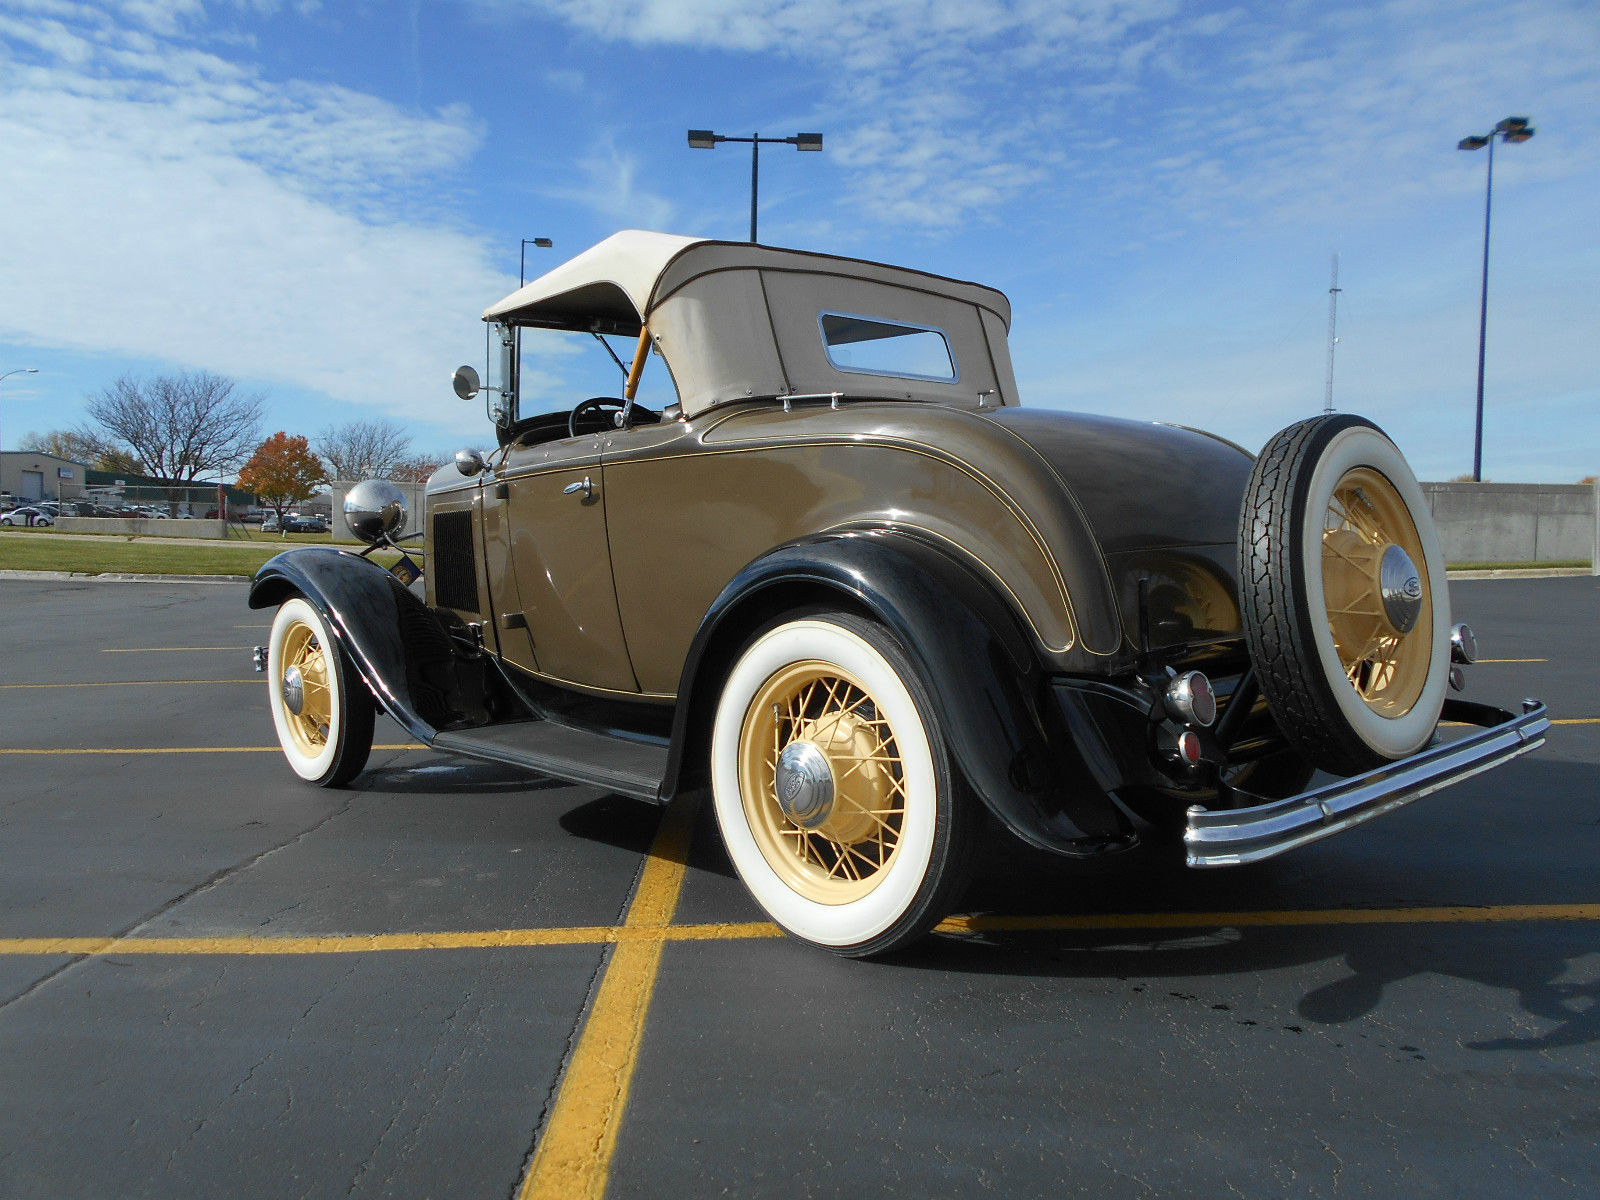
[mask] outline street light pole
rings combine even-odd
[[[521,250],[519,262],[519,287],[525,285],[526,248],[530,243],[539,248],[550,248],[553,244],[552,239],[545,237],[537,237],[533,239],[521,238]]]
[[[1480,306],[1480,334],[1478,356],[1473,471],[1473,482],[1481,482],[1486,344],[1486,325],[1494,153],[1496,140],[1519,143],[1529,140],[1535,132],[1526,117],[1509,117],[1499,122],[1487,135],[1472,135],[1458,141],[1458,149],[1470,151],[1487,147],[1488,152]]]
[[[38,373],[38,368],[18,368],[0,374],[0,383],[12,375],[20,373]]]
[[[759,144],[793,144],[798,151],[821,151],[823,143],[823,133],[803,133],[783,138],[763,138],[757,133],[750,137],[726,136],[707,130],[688,130],[688,143],[691,148],[710,149],[723,142],[752,144],[750,227],[750,242],[757,242],[757,213],[759,178]]]
[[[547,237],[537,237],[532,239],[522,238],[521,243],[519,261],[519,288],[525,285],[526,247],[531,244],[538,248],[552,248],[553,240]],[[503,385],[509,383],[514,389],[520,384],[521,338],[522,330],[519,326],[516,330],[514,353],[514,367],[515,377],[510,381],[502,380]]]
[[[1477,371],[1473,476],[1474,482],[1481,482],[1484,383],[1486,356],[1486,322],[1492,200],[1492,187],[1495,140],[1492,136],[1488,143],[1485,214],[1480,301],[1480,332]]]
[[[752,151],[750,224],[750,243],[757,244],[757,211],[759,152],[760,138],[758,134],[751,139]]]

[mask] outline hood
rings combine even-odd
[[[1028,444],[1046,461],[1081,510],[1105,558],[1129,643],[1140,643],[1140,596],[1142,583],[1149,649],[1240,637],[1236,552],[1241,505],[1254,460],[1243,448],[1215,436],[1184,427],[1038,409],[1006,408],[992,412],[990,419]]]

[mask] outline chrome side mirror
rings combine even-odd
[[[469,365],[463,365],[456,370],[452,378],[453,389],[459,398],[466,400],[472,400],[481,390],[481,381],[476,369]]]
[[[485,460],[479,451],[469,448],[458,450],[454,457],[454,463],[459,473],[465,476],[474,476],[483,472],[486,468]]]
[[[398,487],[388,480],[376,479],[360,482],[347,493],[343,506],[346,525],[353,536],[362,541],[371,544],[391,538],[403,530],[407,519],[407,507],[404,495]]]

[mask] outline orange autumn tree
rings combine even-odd
[[[311,450],[307,438],[279,431],[263,441],[238,474],[237,486],[253,493],[276,513],[281,530],[285,508],[310,498],[317,486],[328,482],[327,473],[319,457]]]

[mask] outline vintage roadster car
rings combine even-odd
[[[1073,858],[1127,849],[1145,832],[1181,834],[1193,867],[1249,863],[1336,832],[1539,746],[1549,722],[1537,701],[1513,713],[1449,697],[1476,651],[1471,631],[1451,624],[1444,565],[1417,483],[1392,441],[1364,418],[1334,414],[1289,425],[1257,455],[1194,428],[1023,408],[1008,353],[1009,301],[992,288],[877,263],[749,244],[623,231],[487,309],[495,451],[463,451],[426,488],[424,596],[366,557],[328,549],[292,549],[260,569],[249,604],[278,609],[264,652],[274,721],[291,767],[313,784],[340,785],[364,767],[379,706],[423,744],[657,802],[708,783],[729,857],[756,900],[790,934],[848,956],[887,952],[920,935],[959,902],[976,825],[985,810],[1022,842]],[[622,391],[535,412],[536,372],[518,349],[554,338],[559,330],[587,345],[628,338]],[[403,508],[376,480],[350,493],[351,527],[376,546],[398,528]],[[640,403],[640,376],[656,357],[667,366],[659,411]],[[478,395],[478,372],[460,369],[457,395]],[[1336,777],[1306,792],[1316,768]]]

